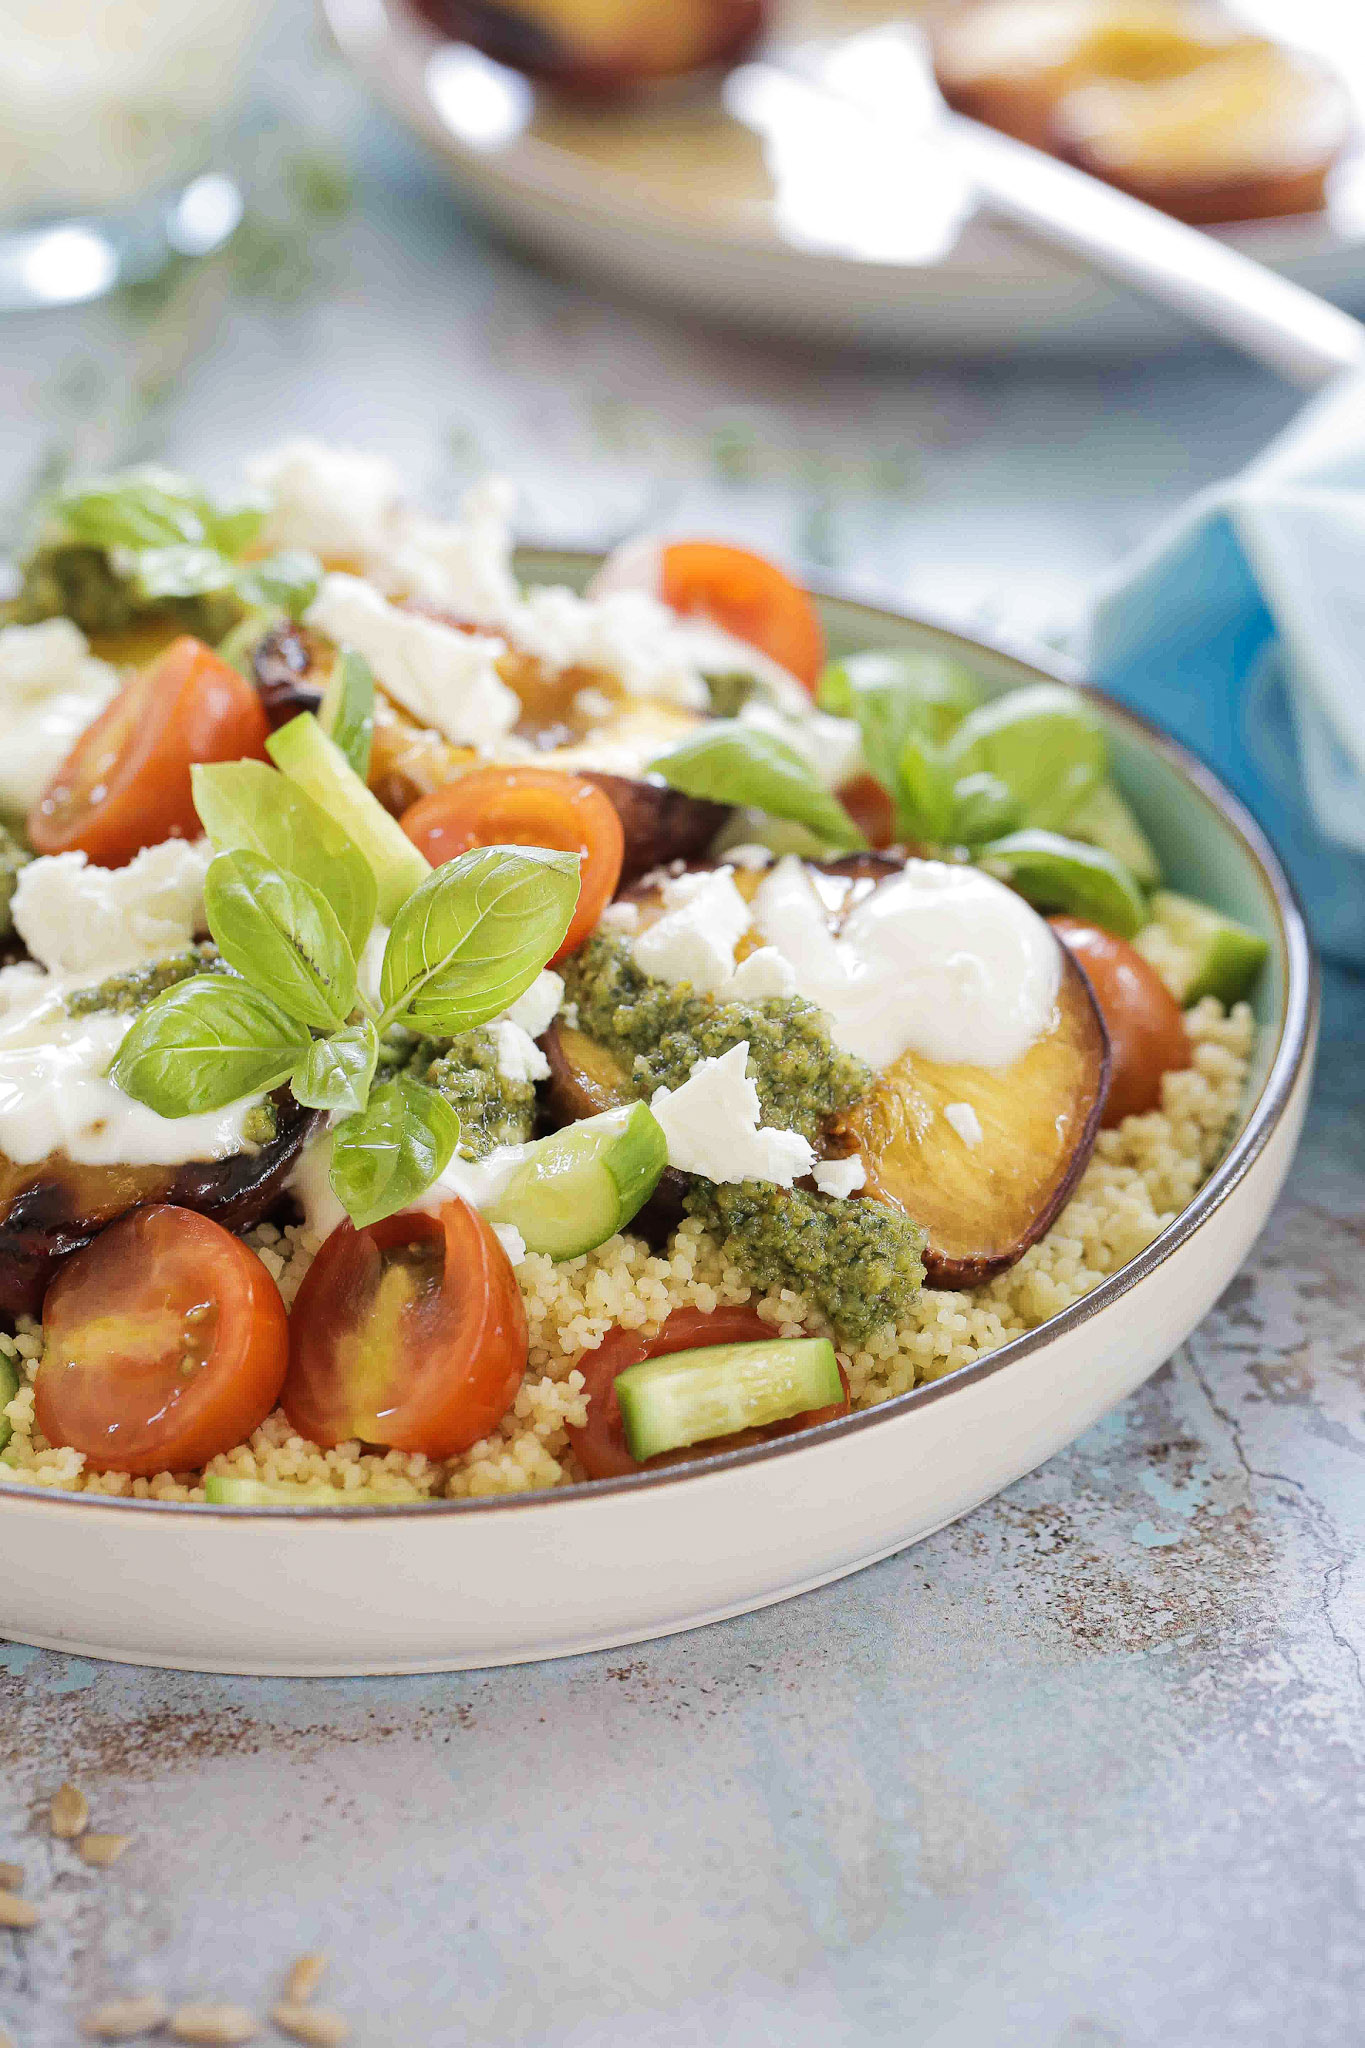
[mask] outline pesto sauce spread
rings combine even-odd
[[[76,1017],[105,1012],[128,1015],[138,1012],[155,998],[177,984],[198,974],[229,972],[211,941],[200,942],[169,958],[111,976],[99,984],[73,992],[67,996],[65,1006],[69,1016]]]
[[[898,1322],[923,1284],[926,1232],[902,1213],[879,1202],[839,1199],[799,1188],[788,1189],[754,1181],[722,1186],[695,1178],[685,1198],[685,1208],[720,1241],[723,1252],[757,1287],[792,1286],[812,1300],[839,1334],[857,1344],[881,1325]]]
[[[744,1040],[749,1044],[748,1072],[757,1086],[764,1124],[796,1131],[814,1144],[829,1116],[853,1107],[872,1087],[872,1070],[832,1044],[823,1011],[801,997],[777,997],[751,1002],[722,1002],[692,993],[686,983],[672,987],[641,972],[630,956],[628,941],[599,933],[565,964],[566,999],[576,1004],[579,1026],[589,1037],[620,1054],[636,1093],[647,1100],[660,1085],[675,1088],[685,1081],[699,1060],[721,1055]]]
[[[21,586],[6,615],[17,623],[32,624],[59,616],[71,619],[88,635],[116,633],[153,616],[164,617],[168,625],[215,645],[240,621],[246,608],[234,591],[221,590],[180,598],[159,598],[152,603],[139,591],[135,578],[120,573],[103,549],[85,544],[62,543],[38,548],[24,563]]]
[[[482,1160],[499,1146],[526,1143],[533,1134],[536,1100],[532,1082],[511,1080],[499,1071],[496,1042],[491,1032],[480,1027],[453,1040],[418,1039],[400,1028],[388,1034],[380,1050],[379,1077],[390,1078],[402,1071],[440,1093],[459,1115],[461,1132],[457,1153],[468,1160]]]

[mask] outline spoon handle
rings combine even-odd
[[[1227,242],[1184,224],[1070,166],[969,119],[950,115],[950,130],[983,204],[991,213],[1080,258],[1094,268],[1160,302],[1303,388],[1317,388],[1350,369],[1365,368],[1365,324],[1269,269]]]

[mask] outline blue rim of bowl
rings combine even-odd
[[[236,1521],[244,1517],[354,1523],[401,1518],[579,1509],[605,1497],[682,1486],[779,1458],[798,1458],[828,1443],[900,1417],[1010,1368],[1100,1315],[1148,1277],[1222,1206],[1266,1148],[1313,1053],[1320,1000],[1320,976],[1297,895],[1257,821],[1206,765],[1150,722],[1092,687],[1070,659],[1005,635],[967,634],[958,623],[926,611],[902,612],[846,580],[836,585],[810,581],[817,600],[868,614],[878,627],[928,632],[970,661],[984,653],[1032,672],[1019,681],[1052,681],[1083,689],[1103,708],[1106,718],[1167,760],[1197,798],[1240,837],[1252,856],[1276,925],[1286,966],[1284,1016],[1267,1076],[1242,1133],[1196,1194],[1150,1245],[1083,1297],[1042,1324],[957,1370],[891,1399],[780,1441],[728,1452],[661,1470],[483,1499],[380,1504],[222,1506],[81,1493],[0,1481],[0,1507],[42,1506],[89,1512],[145,1513]],[[527,546],[517,552],[530,565],[538,558],[590,568],[602,556],[583,549]]]

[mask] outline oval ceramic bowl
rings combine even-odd
[[[979,1362],[891,1402],[776,1445],[718,1456],[688,1468],[525,1497],[391,1509],[225,1509],[118,1501],[0,1485],[0,1635],[48,1648],[137,1663],[262,1675],[338,1675],[419,1672],[534,1660],[619,1645],[704,1624],[806,1591],[909,1545],[976,1506],[1066,1445],[1149,1375],[1187,1337],[1237,1271],[1266,1219],[1290,1165],[1309,1091],[1316,1024],[1316,978],[1302,920],[1281,869],[1255,825],[1209,773],[1175,745],[1101,699],[1119,780],[1160,850],[1171,886],[1201,896],[1264,933],[1272,951],[1258,999],[1258,1044],[1245,1102],[1224,1159],[1195,1199],[1145,1252],[1076,1305]],[[846,599],[827,598],[823,607],[833,647],[920,645],[961,656],[998,692],[1046,677],[1076,680],[1057,664]],[[538,554],[523,565],[536,580],[582,580],[588,557]]]

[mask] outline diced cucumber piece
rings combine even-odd
[[[10,1402],[14,1400],[20,1389],[20,1375],[15,1361],[6,1353],[0,1353],[0,1452],[7,1446],[12,1435],[12,1425],[3,1412]]]
[[[385,924],[392,922],[402,904],[431,873],[430,865],[351,767],[342,751],[328,738],[312,713],[304,712],[270,735],[266,746],[277,767],[309,795],[342,826],[367,859],[375,875],[379,893],[378,914]]]
[[[209,1475],[204,1479],[206,1499],[210,1505],[247,1507],[256,1506],[347,1505],[358,1497],[324,1483],[314,1484],[267,1483],[238,1478]]]
[[[1181,997],[1186,1006],[1209,994],[1228,1005],[1244,998],[1251,990],[1270,950],[1267,941],[1247,927],[1208,906],[1172,891],[1158,891],[1151,900],[1152,919],[1166,931],[1188,961],[1187,978]]]
[[[774,1340],[723,1345],[667,1354],[628,1368],[614,1380],[628,1446],[637,1460],[790,1418],[812,1410],[843,1402],[844,1394],[833,1346],[828,1339]]]
[[[1122,864],[1143,888],[1151,889],[1161,881],[1161,868],[1155,849],[1132,810],[1112,782],[1105,781],[1096,786],[1068,818],[1065,829],[1069,835],[1105,850]]]
[[[585,1254],[624,1229],[653,1192],[668,1161],[665,1133],[645,1103],[636,1102],[576,1123],[536,1143],[488,1215],[493,1222],[516,1227],[529,1250],[562,1260]]]

